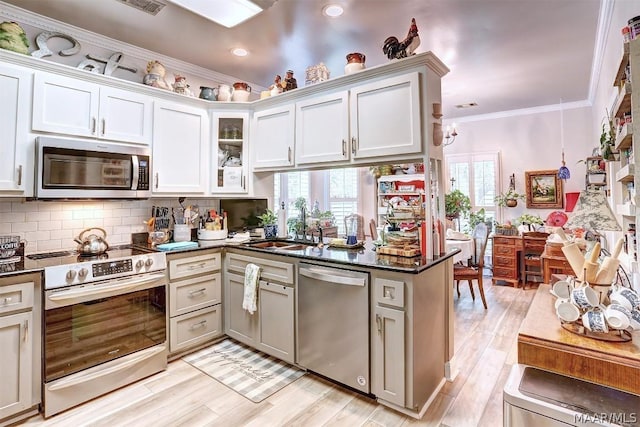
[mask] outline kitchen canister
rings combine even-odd
[[[0,236],[0,259],[10,258],[14,256],[20,244],[20,236],[15,235],[13,236]]]
[[[349,74],[363,70],[365,67],[365,61],[366,57],[363,53],[354,52],[346,55],[347,63],[345,67],[345,74]]]

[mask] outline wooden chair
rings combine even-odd
[[[369,227],[372,240],[376,240],[378,239],[378,235],[377,230],[376,223],[374,219],[371,219],[369,223]]]
[[[357,223],[357,241],[365,241],[364,220],[363,216],[355,213],[350,214],[344,217],[345,233],[347,232],[349,224],[352,218],[355,218]]]
[[[484,258],[488,240],[489,233],[489,229],[485,223],[479,223],[474,229],[472,235],[475,247],[474,254],[467,265],[454,264],[454,279],[458,296],[460,298],[459,283],[462,280],[467,280],[473,300],[475,299],[472,283],[473,279],[477,281],[482,301],[485,309],[487,309],[487,305],[483,288],[483,276]]]
[[[529,278],[539,278],[541,283],[543,280],[543,270],[541,256],[544,251],[547,238],[550,233],[542,232],[524,232],[522,239],[523,244],[521,253],[522,265],[521,269],[522,273],[523,289],[526,289]]]

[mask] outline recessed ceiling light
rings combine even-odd
[[[342,15],[344,11],[343,7],[339,5],[335,4],[331,4],[326,6],[322,9],[324,15],[331,17],[337,17]]]
[[[245,49],[241,48],[235,48],[231,50],[231,53],[236,56],[241,57],[247,56],[249,52]]]
[[[231,28],[260,13],[263,9],[252,2],[248,0],[235,0],[213,1],[191,0],[167,0],[169,1],[228,28]]]
[[[455,107],[461,109],[465,108],[469,108],[478,106],[479,105],[475,102],[469,102],[471,103],[459,104],[455,105]]]

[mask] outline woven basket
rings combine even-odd
[[[518,235],[519,233],[518,229],[514,227],[508,228],[497,226],[496,225],[495,234],[500,235],[510,235],[508,236]]]

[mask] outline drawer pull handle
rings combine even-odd
[[[356,153],[356,139],[357,138],[353,137],[351,139],[352,144],[351,147],[351,151],[354,156]]]
[[[202,262],[196,265],[192,265],[187,268],[190,270],[192,270],[204,268],[206,264],[205,262]]]
[[[189,292],[189,297],[191,298],[197,295],[198,294],[205,294],[206,292],[206,288],[200,288],[202,289],[193,290]]]
[[[159,174],[160,173],[156,172],[155,177],[155,188],[158,189],[159,183]]]
[[[345,139],[343,139],[342,142],[342,155],[345,156],[346,156],[346,143],[347,143]]]
[[[24,330],[24,341],[26,342],[28,341],[29,327],[29,321],[27,320],[25,320]]]
[[[92,119],[92,127],[91,134],[95,134],[96,132],[96,119],[94,116]]]
[[[17,185],[20,186],[22,185],[23,165],[19,165],[18,170],[18,181]]]
[[[6,297],[5,299],[4,297],[4,301],[3,304],[5,305],[9,305],[11,303],[12,299],[11,297]]]
[[[106,130],[106,121],[103,117],[102,122],[102,134],[104,137]]]
[[[376,318],[377,330],[380,334],[381,333],[383,332],[383,324],[382,319],[380,315],[376,314]]]
[[[194,330],[200,328],[205,327],[206,321],[207,323],[206,319],[199,322],[192,325],[191,324],[190,330]]]

